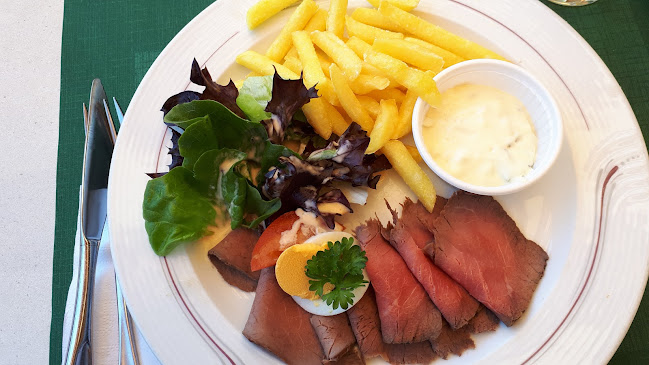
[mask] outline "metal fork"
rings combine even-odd
[[[134,328],[131,316],[123,296],[121,288],[117,276],[115,276],[118,317],[118,321],[119,325],[118,329],[119,345],[118,359],[120,365],[129,363],[129,358],[132,365],[140,365],[133,328]],[[124,114],[115,98],[113,98],[114,105],[118,116],[119,126],[123,123]],[[88,114],[85,102],[83,105],[83,112],[86,134],[88,131]],[[110,123],[114,123],[110,110],[105,100],[103,102],[106,115]]]

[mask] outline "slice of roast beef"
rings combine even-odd
[[[443,316],[453,329],[457,329],[467,324],[479,308],[479,303],[467,293],[465,289],[432,263],[425,254],[417,245],[411,234],[412,230],[406,227],[406,211],[404,208],[404,217],[397,222],[396,226],[392,229],[390,243],[396,249],[407,265],[410,271],[426,291]],[[404,207],[408,206],[407,202]]]
[[[448,358],[449,354],[454,354],[460,356],[465,350],[475,348],[475,344],[471,338],[471,332],[465,327],[455,330],[454,330],[446,323],[444,323],[443,328],[437,339],[430,341],[433,349],[436,354],[444,359]]]
[[[388,344],[383,341],[380,324],[379,314],[374,291],[371,284],[366,293],[356,305],[347,311],[348,317],[361,352],[366,359],[373,358],[379,356],[393,364],[418,363],[431,363],[436,357],[429,342],[425,341],[409,344]]]
[[[259,271],[255,272],[251,271],[250,264],[253,249],[259,237],[258,231],[245,228],[237,228],[229,233],[229,234],[208,252],[208,256],[226,282],[239,288],[245,291],[254,291],[256,287],[259,276]]]
[[[434,208],[432,212],[428,212],[423,205],[419,201],[416,203],[411,203],[410,207],[406,208],[406,204],[408,204],[408,199],[404,204],[404,211],[403,218],[416,217],[419,221],[428,231],[432,233],[434,225],[434,221],[439,215],[443,209],[448,200],[440,196],[437,196]],[[420,248],[422,247],[420,244]]]
[[[357,343],[347,317],[347,313],[342,313],[334,316],[326,316],[312,315],[310,321],[318,337],[325,354],[325,358],[329,360],[337,360],[342,357]]]
[[[358,344],[360,350],[364,358],[369,359],[379,356],[388,361],[387,350],[383,341],[380,328],[380,321],[374,290],[370,284],[368,289],[362,298],[352,307],[346,312],[353,332]]]
[[[434,305],[423,288],[415,278],[397,252],[384,239],[380,232],[381,226],[378,220],[371,220],[356,228],[356,236],[368,259],[366,266],[367,273],[374,287],[381,325],[381,331],[384,342],[389,343],[408,343],[419,342],[436,338],[441,330],[442,321],[440,312]]]
[[[438,357],[433,350],[429,341],[422,341],[424,342],[419,342],[407,344],[386,344],[388,352],[389,360],[390,364],[429,364]]]
[[[434,263],[461,285],[475,298],[496,314],[507,326],[511,326],[527,308],[540,279],[543,275],[548,257],[547,253],[533,241],[526,239],[499,203],[489,196],[479,196],[458,190],[449,200],[438,218],[435,220],[433,230],[435,236],[434,255]]]
[[[423,248],[427,244],[433,241],[434,237],[432,232],[428,228],[420,219],[427,219],[427,217],[431,215],[422,204],[418,202],[416,203],[407,198],[402,205],[402,212],[401,217],[398,221],[404,226],[419,248]],[[436,202],[435,207],[441,204]],[[394,222],[395,226],[398,222]]]
[[[324,360],[323,363],[325,365],[365,365],[365,362],[357,346],[352,347],[347,353],[337,360]]]
[[[324,354],[317,336],[310,322],[311,314],[305,311],[287,294],[281,289],[276,280],[273,267],[262,269],[252,308],[243,331],[244,336],[258,345],[267,349],[288,364],[305,365],[309,364],[320,365],[324,359]]]
[[[500,321],[496,315],[491,311],[482,305],[481,304],[479,309],[475,316],[470,320],[466,327],[472,333],[479,333],[495,331],[498,328]]]
[[[247,292],[255,292],[257,285],[257,280],[252,279],[244,273],[230,266],[219,260],[213,255],[209,255],[210,260],[224,280],[229,284]]]

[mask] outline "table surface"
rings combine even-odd
[[[60,338],[63,309],[71,274],[71,243],[74,235],[83,146],[81,103],[87,101],[90,82],[94,77],[101,77],[110,98],[114,95],[125,109],[139,82],[159,53],[181,28],[212,1],[198,0],[187,2],[159,0],[153,8],[147,0],[116,0],[109,2],[91,2],[76,0],[43,0],[36,2],[20,2],[0,0],[0,28],[4,30],[0,42],[0,120],[3,127],[0,142],[4,148],[0,156],[1,166],[13,170],[0,175],[0,216],[1,222],[0,291],[4,296],[0,303],[0,352],[4,363],[27,364],[60,363]],[[587,7],[571,8],[548,5],[571,24],[599,54],[619,82],[634,110],[646,140],[649,132],[649,16],[649,0],[603,0]],[[646,291],[640,311],[611,364],[649,363],[649,296]],[[38,19],[38,26],[34,28],[34,19]]]

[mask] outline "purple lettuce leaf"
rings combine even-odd
[[[169,111],[174,107],[179,104],[187,103],[196,100],[200,100],[201,94],[197,92],[188,90],[187,91],[183,91],[177,94],[172,96],[166,100],[161,109],[165,117]]]
[[[385,156],[365,155],[365,151],[369,143],[369,137],[355,122],[348,129],[338,141],[333,141],[323,149],[313,151],[303,160],[294,156],[280,157],[280,163],[284,166],[274,168],[268,172],[262,190],[263,194],[269,198],[279,198],[282,202],[282,210],[289,210],[299,208],[310,211],[322,216],[331,228],[333,223],[333,217],[337,211],[344,211],[343,206],[351,210],[348,200],[340,190],[335,189],[322,194],[321,190],[334,181],[344,181],[349,182],[354,186],[364,186],[375,188],[380,176],[375,173],[391,167]],[[332,205],[326,205],[330,209],[321,213],[318,207],[318,203],[340,203],[331,211]]]
[[[199,98],[202,100],[213,100],[222,104],[241,118],[247,119],[246,115],[239,107],[236,102],[239,91],[232,80],[226,85],[219,85],[213,81],[209,72],[206,68],[201,69],[195,58],[192,64],[190,79],[192,82],[198,85],[205,86],[205,89]]]
[[[335,225],[334,217],[346,213],[352,213],[353,211],[347,198],[340,189],[333,189],[318,197],[317,202],[317,208],[318,212],[323,218],[329,228],[333,228]]]
[[[307,89],[303,84],[302,76],[296,80],[286,80],[281,78],[276,71],[273,77],[272,97],[264,110],[272,114],[271,119],[262,122],[265,126],[271,142],[279,144],[284,140],[287,127],[290,125],[294,115],[312,98],[318,97],[315,87]]]

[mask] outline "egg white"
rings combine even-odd
[[[360,300],[367,290],[369,283],[365,283],[360,287],[356,288],[353,292],[354,294],[353,303],[344,310],[341,306],[334,310],[332,305],[327,305],[326,302],[321,299],[310,300],[296,296],[292,296],[296,303],[305,310],[310,313],[323,316],[330,316],[339,314],[344,312],[356,304]],[[330,241],[333,242],[341,240],[343,238],[354,238],[354,244],[357,244],[354,236],[348,233],[344,232],[326,232],[314,236],[305,241],[304,243],[326,243]],[[363,269],[364,280],[369,282],[369,278],[365,269]]]

